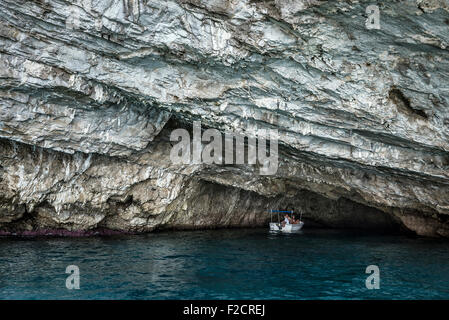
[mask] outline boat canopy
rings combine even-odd
[[[292,211],[286,211],[274,210],[270,210],[271,213],[295,213]]]

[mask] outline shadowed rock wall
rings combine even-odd
[[[0,228],[19,230],[54,228],[81,230],[103,227],[121,230],[147,231],[156,228],[182,227],[187,228],[239,225],[261,225],[266,222],[262,214],[270,207],[302,209],[310,220],[322,225],[340,227],[380,227],[401,226],[422,235],[449,237],[449,111],[449,6],[446,0],[379,1],[380,29],[366,29],[368,1],[277,0],[273,1],[178,1],[110,0],[48,1],[0,0]],[[262,136],[264,129],[277,129],[279,133],[279,168],[274,176],[260,176],[257,166],[175,165],[169,161],[169,132],[178,125],[187,126],[199,119],[205,127],[252,136]]]

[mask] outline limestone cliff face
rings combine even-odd
[[[15,231],[61,228],[71,230],[87,230],[101,227],[129,231],[148,231],[158,228],[194,228],[224,226],[254,226],[266,223],[268,208],[285,208],[301,210],[309,222],[334,227],[381,228],[402,227],[421,235],[449,237],[449,4],[447,0],[378,1],[380,30],[366,28],[368,1],[276,0],[272,1],[202,0],[155,1],[135,0],[0,0],[0,230]],[[264,129],[277,129],[279,133],[279,167],[275,175],[263,176],[255,165],[175,165],[170,160],[170,131],[180,127],[190,128],[194,120],[202,120],[202,126],[250,136],[260,136]]]

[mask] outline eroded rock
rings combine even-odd
[[[0,213],[0,228],[19,230],[54,228],[81,230],[103,227],[119,230],[142,231],[174,227],[190,228],[263,225],[266,221],[265,209],[272,207],[288,207],[303,211],[310,220],[322,225],[340,227],[404,227],[421,235],[448,237],[449,192],[449,51],[449,7],[446,1],[412,0],[379,4],[380,30],[370,30],[365,27],[367,1],[207,1],[199,0],[161,1],[114,0],[46,1],[3,0],[0,4]],[[279,133],[280,164],[275,176],[260,176],[256,167],[250,165],[228,166],[209,165],[175,166],[169,160],[169,131],[178,126],[188,126],[195,120],[201,120],[206,127],[257,137],[265,129],[277,129]]]

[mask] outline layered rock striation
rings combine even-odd
[[[445,0],[379,1],[379,29],[367,28],[370,1],[320,1],[316,0],[232,1],[180,0],[176,1],[112,0],[47,1],[0,0],[0,230],[15,232],[49,229],[88,230],[99,228],[143,232],[163,228],[198,228],[232,226],[260,226],[267,222],[269,207],[299,210],[311,224],[335,227],[403,229],[427,236],[449,237],[449,3]],[[275,175],[260,175],[260,165],[175,164],[170,159],[170,133],[177,128],[191,129],[193,121],[200,121],[204,127],[251,137],[265,137],[268,129],[278,130],[279,164]]]

